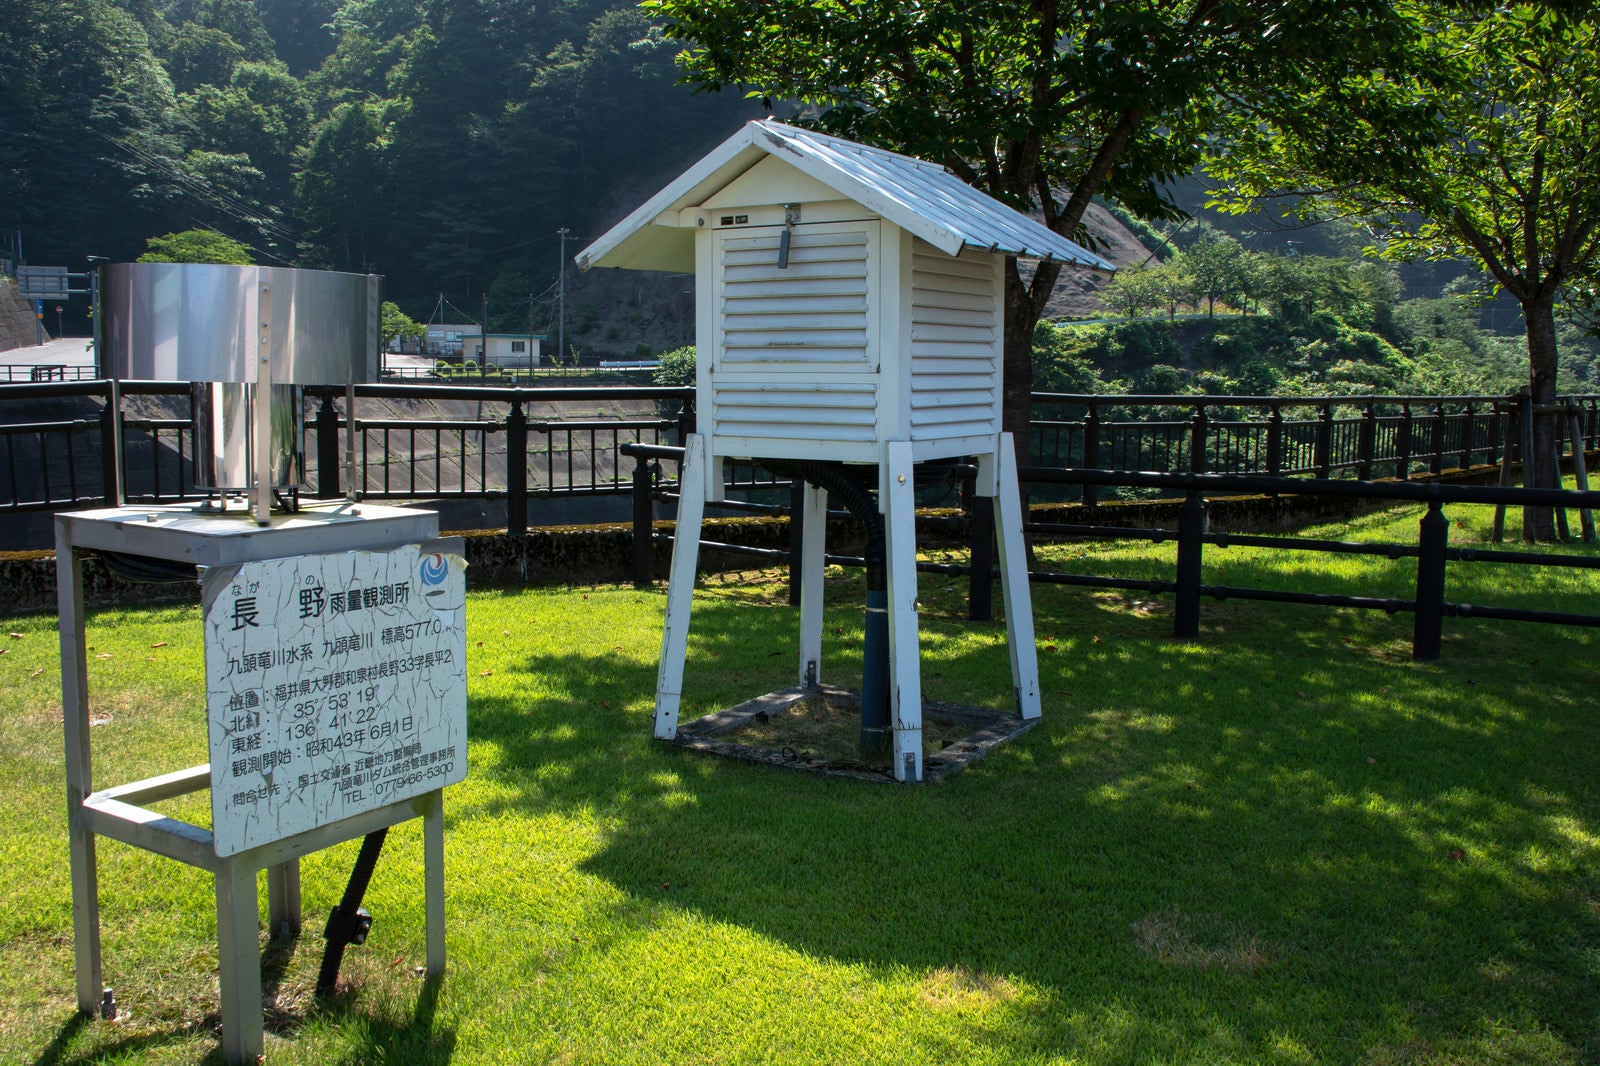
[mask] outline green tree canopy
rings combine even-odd
[[[666,32],[689,43],[680,59],[687,79],[710,90],[736,86],[761,97],[798,99],[818,111],[817,124],[833,132],[943,163],[966,181],[1016,208],[1038,210],[1051,230],[1080,240],[1082,215],[1093,197],[1103,194],[1146,216],[1172,215],[1159,186],[1192,170],[1223,105],[1245,106],[1267,93],[1320,78],[1326,66],[1375,61],[1397,28],[1386,3],[1343,0],[1131,0],[1117,4],[1072,0],[930,4],[917,0],[862,4],[818,4],[805,0],[647,0],[643,6],[671,18]],[[1030,272],[1013,263],[1006,273],[1005,422],[1014,432],[1027,419],[1032,330],[1060,273],[1058,264],[1042,264]]]
[[[392,301],[384,301],[380,308],[380,346],[386,348],[395,339],[421,339],[426,333],[426,325],[416,321],[406,314]]]
[[[148,250],[136,260],[145,263],[198,263],[250,265],[254,262],[247,247],[241,243],[216,231],[195,229],[148,238]]]
[[[1470,258],[1521,305],[1526,326],[1530,385],[1535,404],[1551,404],[1556,396],[1558,352],[1555,309],[1565,289],[1593,285],[1600,268],[1600,22],[1587,6],[1566,12],[1526,3],[1492,8],[1409,3],[1404,7],[1427,41],[1408,70],[1361,69],[1277,102],[1262,120],[1242,131],[1239,148],[1218,161],[1217,168],[1246,206],[1289,189],[1316,192],[1299,200],[1306,211],[1333,208],[1370,217],[1381,226],[1377,248],[1392,258]],[[1554,424],[1539,420],[1534,484],[1555,484]],[[1548,510],[1526,516],[1525,534],[1547,540],[1555,534]]]

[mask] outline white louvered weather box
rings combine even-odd
[[[1112,269],[1098,257],[967,185],[935,164],[768,120],[748,124],[578,255],[578,266],[691,272],[696,276],[697,433],[687,442],[657,702],[656,735],[674,736],[703,502],[720,498],[722,459],[853,463],[877,468],[876,501],[887,528],[889,645],[895,776],[916,781],[921,771],[921,700],[917,661],[913,467],[920,462],[973,456],[980,466],[978,493],[998,497],[997,533],[1019,709],[1024,718],[1039,714],[1031,615],[1021,554],[1020,513],[1011,446],[1001,427],[1005,256],[1031,256],[1099,270]],[[802,563],[801,679],[810,684],[819,678],[821,553],[826,494],[811,488],[804,517],[809,560]]]

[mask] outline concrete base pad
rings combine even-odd
[[[820,775],[886,782],[895,781],[885,759],[883,767],[870,766],[854,759],[817,757],[799,745],[765,746],[740,736],[790,710],[803,701],[822,698],[831,706],[847,706],[859,721],[859,693],[829,685],[811,687],[797,685],[759,696],[727,709],[680,724],[675,740],[663,742],[703,753]],[[936,782],[985,756],[998,745],[1025,732],[1038,722],[990,709],[923,700],[923,717],[926,729],[937,726],[945,733],[959,736],[924,758],[924,782]]]

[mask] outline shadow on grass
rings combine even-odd
[[[502,806],[603,810],[615,826],[583,868],[638,898],[741,927],[799,951],[887,973],[906,967],[967,989],[1024,981],[1039,998],[1021,997],[973,1038],[1011,1059],[1062,1053],[1111,1061],[1263,1055],[1286,1039],[1320,1062],[1421,1047],[1467,1055],[1502,1024],[1580,1049],[1600,1041],[1600,993],[1593,960],[1600,951],[1600,802],[1577,757],[1598,739],[1584,698],[1589,637],[1566,630],[1510,639],[1490,629],[1451,634],[1442,665],[1409,662],[1409,622],[1379,623],[1347,613],[1227,603],[1207,606],[1205,638],[1191,645],[1170,639],[1170,621],[1124,596],[1037,589],[1045,723],[953,781],[921,790],[818,779],[717,762],[650,743],[654,665],[577,651],[522,663],[529,676],[561,678],[561,699],[474,701],[473,740],[494,753],[482,771],[508,787]],[[697,602],[687,692],[703,691],[706,710],[789,680],[794,612]],[[925,673],[1009,685],[1003,640],[962,641],[966,628],[931,618],[924,631]],[[829,613],[830,632],[854,624],[842,611]]]
[[[34,1066],[56,1066],[69,1060],[63,1057],[74,1040],[90,1023],[90,1017],[80,1012],[75,1012],[61,1027],[48,1045],[34,1060]]]
[[[408,1020],[396,1021],[366,1012],[347,1012],[339,1007],[340,999],[336,997],[332,1009],[326,1012],[327,1020],[337,1025],[346,1036],[348,1046],[336,1061],[356,1066],[380,1062],[400,1062],[422,1066],[449,1063],[456,1050],[456,1035],[453,1028],[436,1028],[436,1017],[443,978],[429,977],[424,980],[414,1010]]]

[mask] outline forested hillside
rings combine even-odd
[[[733,94],[695,94],[675,84],[675,44],[664,40],[630,0],[7,0],[0,10],[0,230],[24,233],[29,261],[81,264],[85,254],[134,259],[152,235],[211,226],[248,244],[258,261],[383,273],[390,298],[423,317],[439,295],[475,313],[487,289],[493,329],[549,323],[562,226],[576,239],[590,236],[762,107]]]

